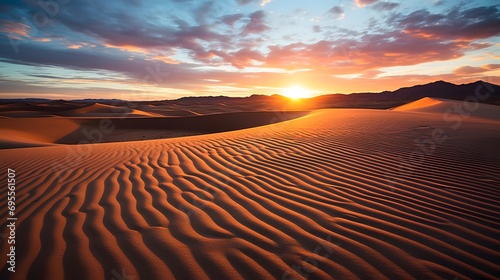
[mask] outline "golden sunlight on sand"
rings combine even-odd
[[[15,169],[17,177],[16,274],[7,271],[9,244],[0,242],[0,279],[112,279],[118,276],[136,279],[494,279],[499,273],[500,184],[500,121],[488,118],[490,106],[479,105],[474,113],[463,117],[458,128],[442,118],[448,101],[424,101],[394,110],[342,109],[317,110],[280,123],[234,131],[178,138],[88,145],[61,145],[0,150],[1,170]],[[64,118],[55,128],[67,130],[82,123],[75,122],[66,127]],[[2,206],[0,213],[2,223],[6,222],[7,208]],[[6,201],[7,192],[4,188],[0,194],[0,200]],[[29,141],[51,141],[57,136]],[[232,115],[242,121],[249,116]],[[5,171],[0,179],[6,182]]]

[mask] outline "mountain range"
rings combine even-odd
[[[438,81],[430,83],[401,88],[394,91],[385,91],[376,93],[372,92],[368,92],[345,94],[337,93],[318,96],[301,100],[300,105],[296,103],[295,107],[311,109],[328,108],[370,108],[385,109],[394,107],[426,97],[460,100],[478,101],[484,103],[500,105],[500,86],[482,81],[478,81],[471,83],[458,85],[443,81]],[[289,99],[283,96],[277,94],[269,96],[256,94],[248,97],[209,96],[191,97],[184,97],[174,100],[150,101],[139,101],[129,102],[124,100],[110,99],[78,99],[69,101],[44,99],[38,98],[14,99],[0,99],[0,103],[54,103],[64,104],[71,103],[82,103],[86,104],[93,103],[112,104],[118,106],[123,106],[128,103],[147,104],[154,106],[167,105],[187,107],[192,104],[210,106],[244,106],[247,110],[249,104],[254,104],[249,108],[256,109],[272,109],[281,104],[287,103]]]

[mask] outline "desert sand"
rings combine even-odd
[[[0,139],[0,149],[47,146],[62,144],[74,144],[101,143],[170,138],[228,131],[259,126],[291,119],[305,115],[309,111],[249,111],[249,107],[244,111],[234,112],[230,109],[219,109],[217,114],[205,108],[197,108],[198,113],[184,114],[185,110],[178,110],[174,111],[170,108],[150,108],[144,105],[149,111],[144,111],[130,108],[97,103],[89,105],[72,104],[53,104],[49,105],[39,104],[14,104],[0,105]],[[160,110],[163,114],[153,113]]]
[[[464,104],[446,100],[425,99],[391,110],[349,109],[316,110],[275,124],[268,115],[257,127],[207,134],[164,139],[77,145],[74,139],[65,144],[60,139],[82,128],[84,120],[60,116],[30,119],[32,132],[2,123],[2,128],[11,130],[16,140],[2,134],[2,141],[15,147],[23,143],[37,147],[0,149],[1,179],[6,182],[7,168],[16,170],[16,273],[7,271],[8,245],[4,238],[0,244],[0,279],[497,279],[500,275],[500,204],[500,150],[498,146],[500,135],[499,107],[480,104],[465,115],[447,110]],[[212,121],[231,130],[231,123],[246,121],[253,116],[236,114]],[[159,118],[144,110],[136,110],[131,120],[118,127],[123,130],[135,122]],[[85,121],[89,121],[88,112],[98,115],[110,111],[105,106],[75,109]],[[52,134],[44,133],[43,126],[34,124],[36,120],[60,127]],[[0,211],[1,228],[5,239],[7,210],[4,206]],[[7,189],[1,187],[0,200],[6,201]],[[7,116],[2,121],[25,121]]]

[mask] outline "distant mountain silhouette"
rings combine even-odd
[[[500,86],[485,82],[479,81],[473,83],[458,85],[443,81],[437,81],[428,84],[406,87],[393,91],[386,91],[378,93],[354,93],[346,95],[344,94],[332,94],[315,97],[310,99],[311,106],[319,108],[341,107],[370,108],[389,108],[397,106],[417,100],[426,97],[440,98],[458,100],[464,100],[467,98],[474,98],[477,92],[479,97],[487,96],[489,97],[477,101],[481,102],[500,105]]]
[[[443,81],[437,81],[431,83],[409,87],[405,87],[394,91],[385,91],[377,93],[366,92],[362,93],[340,94],[329,94],[302,100],[300,105],[302,109],[306,108],[310,109],[319,108],[379,108],[381,109],[390,108],[414,101],[426,97],[441,98],[459,100],[464,100],[475,96],[482,97],[488,95],[488,98],[477,100],[480,102],[500,105],[500,86],[482,81],[477,81],[473,83],[458,85]],[[174,100],[130,102],[140,104],[149,104],[157,106],[162,105],[170,105],[189,106],[189,104],[212,106],[241,106],[251,104],[252,106],[241,109],[244,110],[276,109],[289,99],[278,94],[270,95],[252,95],[248,97],[204,96],[184,97]],[[0,99],[1,103],[49,103],[62,106],[72,102],[89,104],[94,103],[112,104],[118,106],[125,106],[129,101],[113,99],[83,99],[68,101],[33,98],[27,99]]]

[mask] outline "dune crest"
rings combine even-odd
[[[426,97],[392,109],[393,111],[399,111],[429,113],[448,114],[462,114],[465,116],[479,117],[479,118],[495,120],[500,120],[500,106],[472,102],[433,98]]]
[[[271,112],[246,112],[230,113],[183,117],[149,117],[145,116],[137,117],[131,115],[121,118],[116,115],[107,118],[93,116],[93,114],[102,116],[104,112],[115,109],[108,106],[93,105],[81,109],[78,113],[86,117],[56,117],[34,118],[10,118],[0,119],[0,149],[44,146],[58,144],[103,143],[168,138],[222,132],[272,124],[304,116],[309,111]],[[73,111],[70,115],[76,115]]]
[[[60,114],[60,115],[64,116],[79,117],[89,117],[93,116],[100,117],[138,117],[142,116],[146,117],[159,116],[161,115],[125,107],[120,107],[104,104],[98,103],[72,110],[70,110]]]

